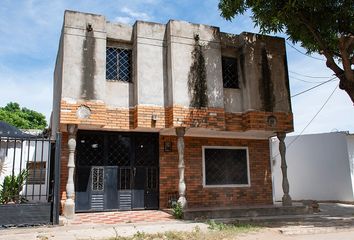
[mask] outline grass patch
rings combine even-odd
[[[217,222],[216,222],[213,220],[212,220],[207,221],[207,222],[209,226],[208,228],[211,230],[225,231],[229,231],[235,233],[244,233],[254,231],[256,231],[261,227],[250,224],[234,223],[236,224],[228,224]]]
[[[118,231],[116,238],[111,238],[108,240],[208,240],[223,239],[221,240],[235,239],[238,234],[252,232],[256,231],[260,229],[260,227],[249,224],[230,224],[218,223],[214,221],[207,221],[209,226],[207,231],[201,231],[199,227],[195,227],[192,232],[188,232],[170,231],[162,233],[154,234],[147,234],[143,232],[138,232],[134,235],[130,237],[124,237],[118,236]]]

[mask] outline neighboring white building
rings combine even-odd
[[[287,150],[286,154],[288,169],[288,176],[290,187],[290,195],[293,200],[303,200],[305,199],[335,201],[354,201],[354,135],[341,132],[329,133],[305,135],[299,137],[294,141],[297,136],[286,137]],[[271,141],[272,156],[271,154],[274,201],[280,201],[283,195],[282,188],[282,176],[280,166],[281,162],[278,147],[278,140],[274,138]]]
[[[27,179],[21,193],[21,195],[31,202],[43,201],[47,201],[48,191],[47,185],[48,173],[47,168],[49,167],[50,151],[50,140],[39,137],[40,130],[27,130],[25,133],[12,126],[0,121],[0,185],[3,184],[4,178],[11,175],[16,176],[23,170],[27,170]]]

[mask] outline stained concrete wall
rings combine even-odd
[[[64,56],[63,66],[62,89],[62,97],[72,99],[99,100],[103,101],[105,97],[105,89],[106,85],[105,74],[106,31],[106,21],[103,16],[91,14],[83,14],[66,10],[64,18],[64,27],[63,34],[64,48],[63,52]],[[90,24],[92,27],[92,31],[88,31],[86,27]]]
[[[287,146],[293,142],[287,149],[286,156],[288,168],[288,176],[290,187],[290,196],[295,200],[311,199],[316,200],[327,200],[354,201],[353,178],[353,170],[351,165],[353,165],[354,139],[351,135],[349,142],[346,133],[325,133],[323,134],[318,134],[304,135],[300,137],[295,141],[294,140],[297,136],[286,137],[285,141]],[[272,157],[272,168],[274,199],[280,202],[283,195],[282,188],[282,176],[280,167],[281,163],[278,147],[278,141],[273,138],[271,143]]]
[[[169,75],[169,80],[172,87],[172,95],[173,97],[172,104],[175,104],[185,106],[189,106],[190,102],[190,97],[188,93],[188,77],[191,69],[192,59],[192,54],[195,44],[194,36],[199,35],[199,43],[203,46],[203,50],[206,67],[206,80],[207,84],[208,106],[211,107],[219,107],[223,108],[223,92],[221,68],[220,35],[219,28],[200,24],[192,24],[187,22],[181,21],[170,20],[167,25],[168,31],[168,56],[170,64],[168,69]]]
[[[53,79],[53,101],[52,112],[50,122],[51,134],[51,138],[54,139],[57,132],[59,132],[60,107],[61,96],[62,92],[62,83],[63,61],[63,35],[61,35],[61,37],[59,41],[59,45],[54,72]]]
[[[56,74],[56,83],[54,91],[61,91],[61,98],[67,101],[86,100],[103,102],[112,107],[133,107],[138,104],[143,105],[169,106],[173,105],[190,106],[190,97],[188,89],[188,77],[191,70],[192,54],[195,44],[194,36],[199,35],[199,42],[202,46],[205,59],[208,102],[209,107],[225,108],[226,112],[243,112],[251,110],[291,112],[288,82],[284,39],[264,36],[247,33],[236,35],[221,33],[218,27],[172,20],[165,24],[137,21],[132,27],[124,24],[107,22],[104,16],[70,11],[65,11],[64,23],[58,57],[63,56],[63,60],[57,62],[56,69],[61,75]],[[132,49],[132,83],[106,81],[105,73],[106,63],[106,45],[122,47]],[[239,89],[223,89],[221,56],[232,56],[238,58]],[[55,94],[55,111],[58,106],[58,96]],[[89,25],[93,27],[91,31],[87,30]],[[53,117],[58,118],[58,114]]]
[[[164,106],[165,104],[165,83],[167,75],[166,74],[166,58],[165,31],[166,27],[164,24],[160,24],[147,22],[137,21],[134,26],[135,32],[134,40],[136,53],[135,57],[136,67],[136,76],[134,85],[136,90],[136,104]]]

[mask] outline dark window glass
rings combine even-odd
[[[93,166],[91,165],[99,166],[103,166],[104,164],[104,136],[100,134],[82,134],[84,135],[79,134],[76,149],[77,147],[77,152],[76,159],[78,166]]]
[[[248,184],[247,152],[245,149],[223,149],[205,148],[205,185],[218,185],[241,184]]]
[[[239,88],[238,78],[237,59],[235,58],[226,57],[222,57],[222,68],[223,84],[224,88]]]
[[[131,50],[125,49],[121,49],[117,48],[107,47],[106,52],[106,79],[109,80],[118,81],[116,80],[127,82],[131,82]]]
[[[109,141],[108,150],[108,160],[107,165],[114,166],[130,166],[130,138],[125,136],[114,134],[116,135],[112,135],[108,136],[108,143]]]
[[[26,184],[45,184],[46,172],[46,162],[29,162],[28,165],[27,169],[28,173],[27,180]]]

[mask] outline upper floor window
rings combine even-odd
[[[222,69],[223,83],[223,87],[226,88],[239,88],[238,75],[237,63],[237,59],[235,58],[222,56]]]
[[[129,49],[118,48],[112,47],[107,47],[106,50],[106,78],[107,80],[118,81],[131,82],[131,52],[133,52]]]

